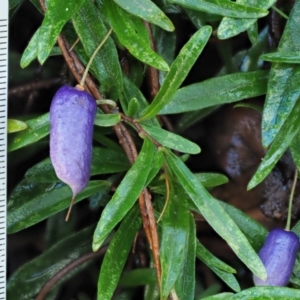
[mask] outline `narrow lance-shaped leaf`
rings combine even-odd
[[[141,61],[154,67],[166,71],[170,70],[167,63],[158,55],[152,50],[150,46],[150,42],[144,25],[141,19],[133,15],[128,13],[119,6],[113,1],[109,0],[97,0],[101,11],[105,16],[116,34],[121,43],[127,48],[130,53]]]
[[[132,208],[132,209],[125,217],[110,243],[102,263],[99,277],[98,282],[98,286],[97,299],[102,300],[108,300],[112,299],[113,294],[118,284],[121,274],[135,237],[137,232],[141,225],[141,220],[139,211],[137,206]]]
[[[160,114],[171,114],[191,111],[238,101],[245,99],[254,97],[265,94],[267,89],[268,71],[255,71],[251,72],[230,74],[206,80],[202,82],[193,84],[182,88],[176,91],[170,102],[158,113]],[[216,90],[216,85],[219,88]]]
[[[187,234],[187,242],[184,249],[185,249],[184,260],[182,265],[181,270],[175,284],[175,289],[177,296],[178,294],[179,299],[192,300],[194,299],[195,281],[195,269],[196,247],[196,229],[194,217],[189,213],[189,226]]]
[[[282,63],[273,63],[270,71],[266,101],[264,106],[262,122],[262,142],[264,147],[268,147],[279,132],[284,123],[288,118],[288,117],[300,95],[299,83],[300,79],[300,66],[298,65]],[[300,15],[300,2],[296,1],[291,12],[279,45],[277,51],[282,53],[299,51],[300,45],[300,40],[298,36],[298,27]]]
[[[114,99],[118,99],[122,89],[122,74],[117,52],[116,47],[111,37],[108,38],[108,39],[96,55],[92,63],[95,74],[100,83],[100,90],[106,95]],[[102,21],[101,16],[95,5],[92,1],[85,1],[78,12],[73,16],[72,20],[75,30],[78,35],[88,57],[90,57],[107,34],[108,30]]]
[[[268,11],[264,9],[242,5],[238,3],[226,0],[169,0],[170,3],[178,4],[188,8],[205,12],[229,17],[238,18],[258,18],[266,16],[268,13]]]
[[[121,118],[121,115],[119,114],[96,114],[95,121],[94,119],[94,124],[98,126],[109,127],[115,125],[120,122]]]
[[[7,122],[7,129],[8,133],[12,133],[24,130],[27,128],[27,124],[24,122],[19,120],[13,119],[8,119]]]
[[[258,286],[260,287],[255,287],[244,290],[228,298],[230,300],[249,300],[247,299],[256,300],[262,300],[266,299],[279,300],[293,300],[300,299],[300,290],[291,288],[284,287],[270,286]]]
[[[299,64],[300,62],[300,57],[299,52],[275,52],[271,53],[267,53],[260,56],[260,59],[267,61],[274,62],[286,63],[293,64]]]
[[[7,285],[7,295],[8,299],[15,299],[30,300],[34,299],[43,286],[59,271],[76,259],[85,254],[91,251],[90,247],[92,234],[95,226],[91,226],[80,231],[58,242],[52,247],[44,252],[44,253],[25,264],[14,273],[9,279]],[[86,265],[85,263],[82,267],[76,268],[71,271],[65,276],[63,276],[56,286],[60,285],[84,268]]]
[[[139,154],[137,159],[133,165],[129,170],[116,190],[112,198],[103,211],[94,234],[93,246],[95,252],[101,245],[107,236],[112,230],[122,219],[131,208],[133,206],[139,195],[145,187],[146,180],[151,169],[155,150],[154,146],[150,140],[146,138],[144,141],[143,146]]]
[[[209,296],[202,299],[203,300],[227,300],[232,299],[229,297],[235,294],[229,292],[225,292],[223,293],[222,293],[214,295]]]
[[[151,126],[145,124],[141,124],[142,128],[152,137],[158,142],[163,145],[171,149],[172,149],[185,153],[193,154],[197,154],[201,151],[200,147],[196,144],[178,135],[160,128]]]
[[[276,137],[266,155],[263,159],[258,169],[250,181],[247,188],[248,190],[253,188],[265,179],[272,170],[275,165],[287,149],[296,135],[299,131],[300,127],[300,102],[298,101],[292,111],[287,120],[284,124],[280,132]]]
[[[28,66],[37,56],[38,50],[39,33],[39,29],[37,29],[37,30],[31,38],[31,39],[29,42],[29,43],[23,53],[20,64],[22,68],[24,68]]]
[[[161,235],[161,242],[160,257],[162,270],[161,289],[161,295],[162,299],[167,299],[170,293],[173,288],[182,268],[182,266],[186,258],[186,246],[188,242],[188,236],[190,224],[189,225],[190,214],[187,206],[185,202],[185,195],[184,190],[175,186],[174,181],[174,176],[171,169],[167,167],[167,174],[169,182],[170,191],[168,204],[160,222],[162,232]]]
[[[219,39],[226,39],[234,36],[250,28],[256,22],[257,18],[251,19],[247,19],[240,17],[241,18],[224,17],[221,22],[218,28],[218,35]],[[268,9],[277,1],[275,0],[237,0],[236,3],[239,4],[250,6],[267,10]]]
[[[174,30],[174,26],[170,20],[152,1],[148,0],[114,0],[115,2],[125,10],[130,13],[139,17],[151,23],[155,24],[168,31],[172,31]]]
[[[8,146],[8,152],[13,151],[31,144],[36,142],[38,141],[49,134],[50,127],[49,122],[49,113],[44,114],[38,117],[24,122],[27,126],[27,129],[24,130],[13,135],[9,141]]]
[[[211,26],[204,26],[194,34],[188,42],[184,46],[174,61],[159,91],[153,101],[150,105],[144,112],[141,118],[143,120],[150,118],[156,115],[167,103],[171,101],[175,93],[185,79],[196,60],[204,48],[211,34],[212,30]]]
[[[52,0],[47,2],[48,5],[43,22],[39,30],[38,39],[39,37],[38,50],[38,59],[41,64],[43,64],[49,55],[63,27],[71,17],[80,7],[85,1],[83,0],[63,0],[65,1],[57,0]]]
[[[32,183],[25,178],[12,194],[9,200],[8,206],[7,223],[7,229],[8,233],[13,233],[33,225],[47,218],[52,215],[69,207],[72,196],[71,189],[66,185],[60,184],[52,186],[47,183]],[[75,201],[76,203],[98,192],[108,193],[112,182],[96,180],[98,181],[90,181],[84,191],[78,194]]]
[[[166,154],[165,156],[166,162],[176,175],[178,180],[185,190],[199,211],[218,234],[225,239],[235,253],[247,266],[254,274],[259,274],[259,278],[266,278],[266,272],[264,266],[244,235],[233,221],[227,214],[213,197],[206,191],[193,174],[178,157],[169,151],[165,150]]]
[[[232,268],[220,260],[212,254],[199,242],[197,242],[197,247],[196,249],[197,257],[202,261],[218,276],[230,287],[236,292],[240,291],[240,287],[236,279],[232,273],[236,273],[236,271]]]

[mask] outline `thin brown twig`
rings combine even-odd
[[[101,256],[106,252],[107,248],[107,246],[105,246],[98,251],[96,252],[91,252],[84,255],[76,259],[55,274],[42,288],[39,293],[36,297],[35,300],[43,300],[51,289],[52,289],[59,280],[65,276],[71,271],[82,264],[91,259]]]
[[[39,89],[48,88],[53,85],[58,84],[62,82],[62,79],[60,78],[51,78],[53,79],[48,79],[42,80],[35,82],[36,81],[31,82],[12,88],[9,89],[9,97],[12,96],[23,96],[23,93],[27,93],[26,92]]]
[[[161,270],[159,256],[159,242],[156,225],[154,213],[151,200],[151,196],[149,192],[146,188],[139,198],[139,202],[140,206],[143,223],[147,237],[153,253],[159,286],[161,281]],[[78,83],[80,83],[82,75],[85,69],[80,61],[74,51],[69,51],[70,46],[64,37],[61,34],[58,39],[58,44],[60,48],[68,66]],[[138,156],[136,147],[132,138],[126,127],[121,123],[117,123],[113,128],[131,164],[133,164],[137,157]],[[90,76],[86,77],[84,88],[93,95],[95,99],[103,99],[103,96]],[[101,107],[105,113],[111,113],[110,108],[103,104]],[[44,0],[39,0],[42,8],[45,12]]]

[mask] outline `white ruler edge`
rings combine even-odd
[[[7,99],[8,75],[8,0],[0,0],[0,300],[6,299],[6,216],[7,188],[6,190],[7,182],[7,110],[8,106]]]

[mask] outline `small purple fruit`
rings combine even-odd
[[[88,93],[83,90],[80,86],[72,87],[65,85],[58,90],[52,101],[50,109],[50,157],[56,173],[57,177],[65,183],[69,185],[73,193],[73,198],[87,186],[90,176],[92,153],[92,146],[93,126],[97,107],[94,98]]]
[[[263,246],[258,254],[262,261],[266,269],[267,275],[267,279],[263,280],[254,275],[253,277],[255,286],[284,286],[288,283],[292,273],[296,258],[297,252],[299,248],[299,238],[294,232],[276,228],[269,233]]]

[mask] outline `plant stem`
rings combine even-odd
[[[84,73],[80,82],[80,86],[82,86],[83,88],[85,80],[91,64],[93,60],[97,53],[105,43],[111,34],[112,33],[112,29],[111,28],[105,37],[96,49],[92,55],[87,65]]]
[[[273,4],[272,9],[275,11],[284,18],[286,19],[290,18],[289,17],[274,5]]]
[[[288,212],[286,228],[284,229],[289,230],[290,230],[291,221],[292,207],[292,203],[294,194],[297,181],[298,174],[298,170],[296,166],[294,177],[293,183],[290,195],[289,201]]]

